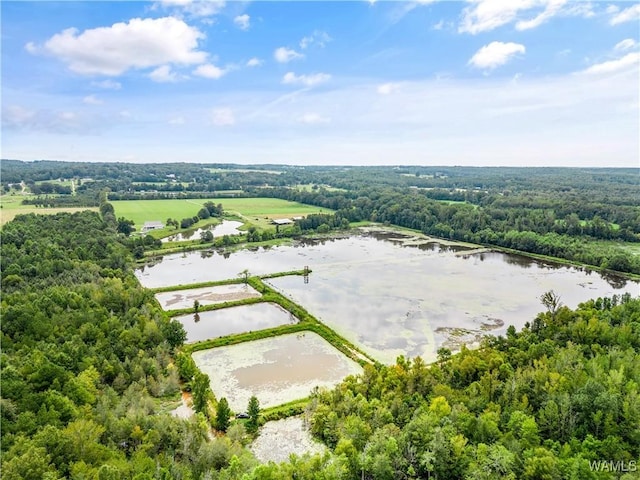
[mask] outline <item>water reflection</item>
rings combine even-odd
[[[243,223],[238,221],[223,220],[222,223],[213,227],[209,226],[193,230],[189,230],[161,239],[163,243],[189,240],[194,239],[199,239],[201,234],[206,231],[211,231],[215,239],[227,235],[238,235],[243,233],[237,229],[243,225]]]
[[[639,282],[528,258],[443,242],[434,248],[420,248],[428,240],[410,236],[402,238],[394,232],[383,235],[356,235],[346,238],[304,242],[254,251],[244,250],[222,254],[214,251],[208,259],[196,254],[166,256],[163,262],[135,272],[144,286],[155,287],[236,278],[238,272],[247,269],[256,275],[302,269],[307,264],[312,270],[309,284],[296,276],[271,279],[269,283],[380,361],[391,364],[398,355],[413,356],[420,355],[432,361],[439,346],[471,342],[488,333],[503,335],[511,323],[519,329],[544,309],[538,300],[545,291],[553,290],[562,297],[563,303],[572,308],[589,299],[628,292],[634,296],[638,294]],[[499,324],[488,319],[500,319]]]
[[[175,317],[184,327],[187,334],[187,342],[195,342],[232,334],[261,330],[282,325],[298,323],[298,319],[278,305],[269,303],[261,303],[250,305],[246,305],[219,310],[209,311]]]

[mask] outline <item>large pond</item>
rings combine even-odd
[[[289,312],[276,304],[268,303],[259,303],[257,304],[245,305],[204,312],[197,314],[189,314],[175,317],[184,327],[187,334],[186,342],[195,342],[226,335],[255,331],[298,322],[298,319]]]
[[[201,233],[210,230],[215,238],[221,237],[225,235],[238,235],[243,233],[237,229],[242,226],[243,222],[235,221],[223,220],[222,223],[213,227],[200,228],[193,230],[172,235],[161,239],[163,243],[190,240],[195,240],[200,239]]]
[[[539,297],[546,291],[553,290],[560,295],[563,304],[573,308],[586,299],[628,292],[635,296],[639,294],[639,283],[578,268],[537,261],[521,256],[485,251],[464,246],[397,234],[373,232],[339,239],[222,254],[215,252],[199,252],[166,256],[161,262],[136,271],[143,286],[154,287],[234,278],[246,268],[254,275],[298,269],[308,266],[312,269],[308,284],[298,276],[276,278],[269,282],[324,322],[382,362],[393,363],[398,355],[420,356],[433,361],[437,348],[444,345],[454,349],[461,343],[473,344],[485,333],[503,334],[511,323],[519,329],[543,310]]]
[[[247,284],[232,284],[228,285],[222,285],[158,293],[154,295],[164,310],[172,310],[186,308],[191,308],[196,300],[203,306],[255,297],[259,297],[261,294]]]
[[[218,400],[225,396],[232,410],[236,412],[246,411],[250,396],[255,395],[263,408],[279,405],[290,401],[308,396],[314,387],[333,387],[349,375],[362,373],[362,369],[357,363],[349,359],[318,335],[312,332],[302,332],[194,352],[192,355],[198,368],[210,377],[211,387]]]

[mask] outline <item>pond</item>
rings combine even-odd
[[[299,276],[281,277],[268,281],[276,288],[382,363],[393,363],[398,355],[421,356],[427,361],[435,359],[437,348],[447,346],[455,350],[461,343],[472,344],[486,333],[504,334],[511,323],[519,330],[544,309],[539,299],[545,291],[554,290],[564,304],[572,308],[589,299],[628,292],[635,296],[639,291],[639,282],[568,266],[533,260],[526,257],[488,251],[450,242],[386,232],[370,232],[345,238],[260,249],[239,251],[224,255],[214,252],[168,255],[159,263],[136,271],[142,285],[152,287],[236,278],[238,272],[247,269],[254,275],[311,267],[308,284]]]
[[[362,373],[362,369],[357,363],[349,359],[318,335],[312,332],[303,332],[274,337],[228,346],[194,352],[192,356],[199,369],[210,377],[211,387],[217,399],[225,397],[234,413],[246,411],[250,397],[254,395],[258,398],[261,408],[271,407],[308,396],[314,387],[333,387],[349,375]]]
[[[302,417],[297,416],[269,422],[260,428],[259,436],[252,442],[249,448],[259,461],[266,463],[270,461],[277,463],[288,461],[291,454],[301,456],[307,453],[311,455],[316,454],[322,454],[328,449],[325,445],[314,440]]]
[[[170,310],[186,308],[192,308],[196,299],[203,306],[261,296],[262,295],[250,286],[245,284],[232,284],[215,286],[156,293],[155,297],[161,305],[164,310]]]
[[[198,229],[180,233],[160,239],[163,243],[190,240],[199,240],[202,232],[211,231],[214,238],[221,237],[225,235],[238,235],[243,233],[237,229],[243,225],[243,222],[235,221],[223,220],[222,223],[212,228],[211,227],[199,228]]]
[[[282,325],[298,323],[298,319],[289,312],[276,304],[268,303],[260,303],[256,304],[245,305],[217,310],[184,315],[173,317],[185,327],[188,343],[200,341],[227,335],[266,329]]]

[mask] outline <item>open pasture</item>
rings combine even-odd
[[[209,199],[181,199],[159,200],[134,200],[112,201],[115,211],[116,217],[123,217],[133,220],[136,226],[140,227],[147,221],[158,220],[164,222],[168,218],[180,219],[196,215],[204,203],[210,201],[216,204],[222,204],[225,211],[237,215],[247,222],[259,224],[265,220],[298,216],[303,216],[313,213],[330,213],[331,211],[327,209],[279,199],[269,198],[213,198]]]
[[[89,210],[98,211],[97,207],[71,207],[49,208],[37,207],[34,205],[24,205],[20,202],[26,197],[22,195],[2,195],[0,198],[0,225],[2,225],[14,219],[16,215],[32,213],[39,214],[54,214],[62,212],[68,212],[72,213],[80,211]]]

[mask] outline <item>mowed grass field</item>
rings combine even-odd
[[[290,218],[296,216],[304,216],[314,213],[332,213],[331,210],[284,200],[271,198],[211,198],[213,199],[139,200],[111,201],[117,218],[124,217],[135,222],[136,227],[140,227],[147,221],[160,221],[165,222],[169,217],[178,220],[196,215],[204,203],[210,201],[216,204],[222,204],[226,213],[234,214],[247,222],[263,227],[269,224],[271,219]]]
[[[16,215],[32,213],[39,214],[54,214],[62,212],[70,212],[70,213],[87,210],[98,211],[98,208],[81,207],[57,208],[37,208],[33,205],[22,205],[21,202],[25,197],[21,195],[2,195],[0,198],[0,225],[2,225],[14,219]]]

